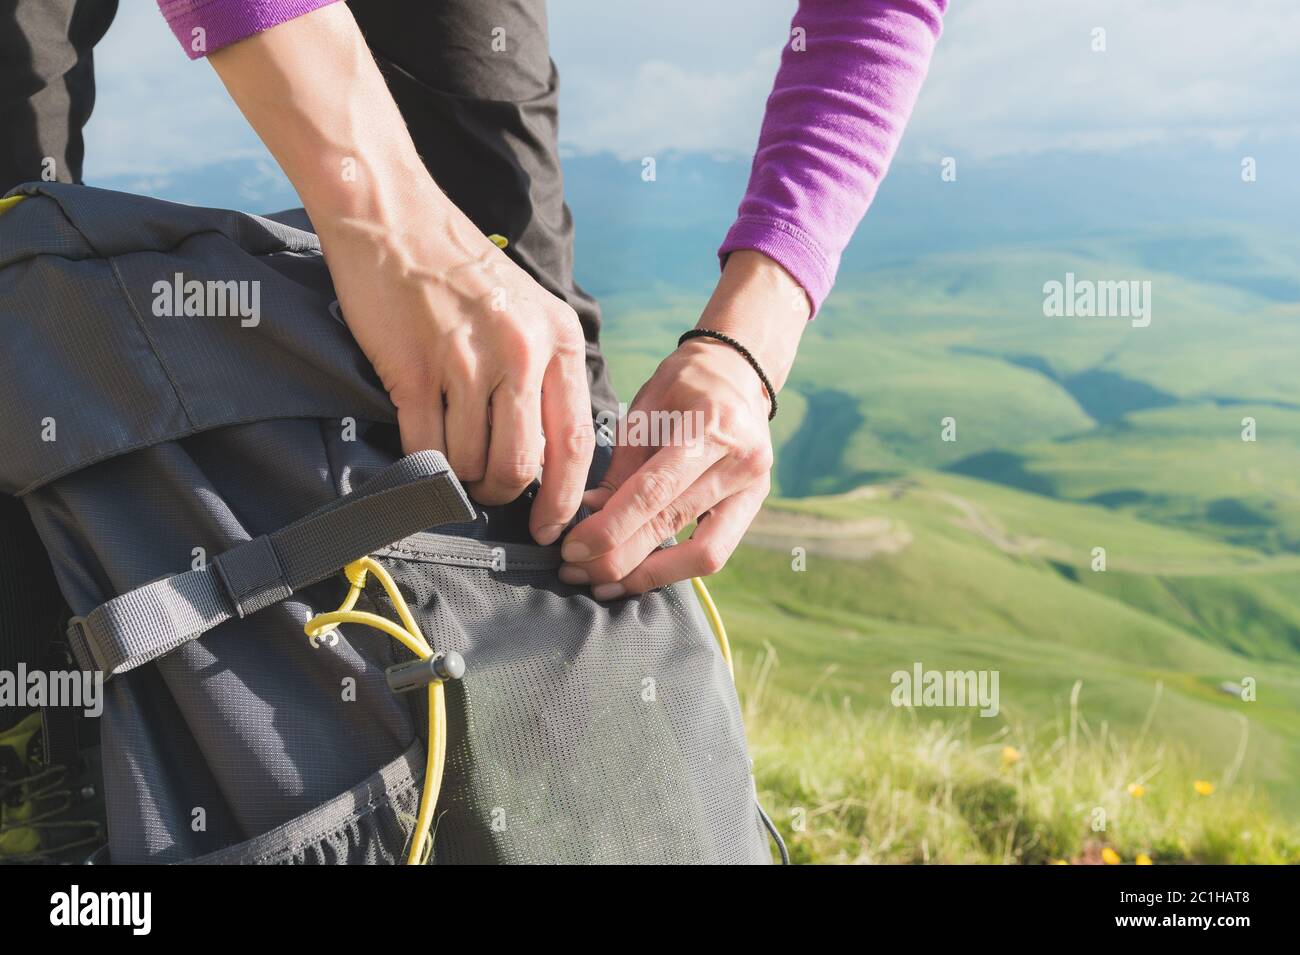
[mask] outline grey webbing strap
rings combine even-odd
[[[219,555],[206,568],[172,575],[128,592],[101,605],[84,618],[73,618],[67,634],[74,655],[82,669],[103,671],[106,679],[158,658],[231,618],[243,617],[285,599],[298,590],[341,570],[345,564],[419,531],[442,524],[474,520],[475,511],[442,454],[433,450],[407,455],[358,488],[276,532],[247,541]]]

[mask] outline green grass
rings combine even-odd
[[[784,663],[774,680],[780,689],[797,694],[824,692],[869,712],[890,706],[891,674],[920,662],[927,670],[998,670],[1004,711],[1027,724],[1057,719],[1075,682],[1082,679],[1090,709],[1118,731],[1142,726],[1156,685],[1165,689],[1151,732],[1200,760],[1197,770],[1213,775],[1236,758],[1243,718],[1251,727],[1240,773],[1285,806],[1300,807],[1300,719],[1300,655],[1278,643],[1268,620],[1294,620],[1300,612],[1300,592],[1278,583],[1296,576],[1297,557],[1266,555],[1090,506],[1062,502],[950,475],[921,473],[868,494],[771,502],[730,564],[712,585],[739,648],[775,647]],[[1248,703],[1219,689],[1250,677],[1258,687],[1257,699]],[[879,538],[907,541],[895,552],[852,553]],[[1270,599],[1272,619],[1258,613],[1239,619],[1230,608],[1259,605]],[[1107,548],[1107,570],[1093,571],[1091,547],[1100,540]],[[935,718],[964,719],[968,711],[935,712]],[[805,564],[795,564],[790,552],[805,548]],[[1211,612],[1226,615],[1220,627]]]
[[[1136,412],[1119,425],[1097,429],[1067,441],[1034,442],[1015,449],[1031,484],[1044,484],[1054,496],[1080,501],[1092,499],[1151,521],[1195,531],[1205,536],[1270,551],[1300,553],[1300,411],[1257,405],[1223,407],[1196,404]],[[1255,442],[1242,441],[1242,418],[1254,417],[1257,429]],[[976,476],[994,477],[974,468]]]
[[[980,451],[1068,435],[1090,427],[1091,421],[1069,394],[1041,375],[992,358],[958,353],[945,354],[940,364],[931,348],[865,336],[859,340],[822,343],[812,338],[801,359],[793,389],[816,406],[801,428],[779,447],[784,453],[776,472],[778,492],[791,497],[833,492],[857,486],[863,475],[943,465]],[[946,418],[956,419],[956,441],[942,439]],[[808,456],[810,447],[825,452],[820,456]],[[1014,416],[1003,413],[1011,406],[1019,410]]]
[[[746,718],[761,799],[784,836],[795,863],[1039,863],[1096,861],[1105,847],[1129,864],[1144,855],[1154,863],[1300,863],[1300,831],[1265,798],[1233,777],[1232,769],[1203,781],[1182,752],[1145,734],[1118,734],[1087,722],[1076,707],[1059,724],[1012,724],[993,731],[968,722],[923,721],[911,711],[882,712],[772,689],[773,655],[741,667]],[[1198,780],[1215,786],[1209,796],[1196,793]]]

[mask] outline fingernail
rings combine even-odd
[[[598,585],[592,588],[592,594],[595,599],[600,601],[611,600],[620,597],[625,593],[626,589],[621,583],[615,582],[611,583]]]
[[[538,530],[534,538],[537,544],[544,546],[548,546],[553,543],[559,536],[566,525],[563,523],[552,523],[541,526]]]
[[[574,540],[571,538],[565,542],[562,551],[562,557],[564,561],[571,563],[579,563],[585,561],[591,557],[590,549],[579,541]]]
[[[558,575],[563,582],[571,584],[585,584],[589,582],[590,576],[586,571],[578,567],[567,565],[563,565],[559,570]]]

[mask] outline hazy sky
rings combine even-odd
[[[956,0],[903,150],[904,158],[981,157],[1038,151],[1105,150],[1154,144],[1201,148],[1296,137],[1300,127],[1300,3],[1290,0],[1093,0]],[[593,0],[551,0],[552,47],[562,75],[562,140],[566,149],[638,157],[676,149],[737,155],[751,152],[775,65],[796,5],[794,0],[658,0],[650,5]],[[266,155],[204,62],[188,62],[151,2],[131,0],[96,53],[99,97],[88,132],[87,176],[170,173],[228,158]],[[1106,52],[1093,52],[1093,29],[1105,28]]]

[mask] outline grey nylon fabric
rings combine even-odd
[[[758,828],[743,727],[727,669],[688,583],[639,599],[599,604],[557,580],[559,557],[555,547],[459,540],[440,533],[420,533],[382,550],[382,562],[412,590],[407,597],[429,641],[441,649],[461,652],[470,668],[465,679],[447,685],[448,769],[440,802],[435,857],[439,863],[734,863],[768,861],[767,839]],[[385,613],[393,612],[381,594],[378,603]]]
[[[311,614],[337,607],[348,588],[340,573],[309,582],[342,560],[333,547],[372,549],[392,571],[432,646],[464,653],[469,672],[447,688],[449,751],[434,847],[437,862],[767,862],[739,710],[725,666],[688,585],[603,605],[557,578],[558,550],[527,544],[528,499],[467,515],[463,493],[450,474],[430,500],[371,510],[339,505],[348,494],[393,500],[366,483],[399,461],[392,407],[345,327],[329,315],[333,293],[314,235],[271,220],[56,184],[22,186],[30,197],[0,217],[0,490],[22,494],[73,613],[94,619],[95,608],[165,578],[207,581],[196,589],[172,586],[164,616],[117,616],[128,647],[171,649],[108,680],[101,736],[113,862],[379,863],[401,860],[423,780],[424,694],[391,694],[383,670],[410,657],[388,637],[366,627],[343,626],[337,643],[313,647],[302,631]],[[237,317],[157,315],[151,307],[154,284],[181,272],[188,278],[260,282],[261,322],[245,328]],[[283,531],[321,508],[335,517],[303,535]],[[392,615],[383,592],[370,587],[358,608]],[[593,482],[607,460],[593,461]]]

